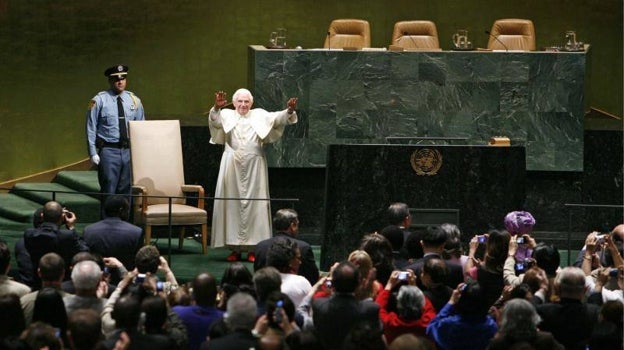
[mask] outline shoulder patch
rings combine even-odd
[[[91,99],[88,105],[88,110],[90,110],[95,106],[96,102],[96,101],[92,99],[92,101]]]

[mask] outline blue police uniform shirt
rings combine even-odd
[[[113,143],[119,142],[119,129],[117,97],[121,96],[126,122],[133,120],[145,120],[143,106],[140,99],[130,91],[123,91],[120,95],[116,95],[111,89],[100,92],[90,101],[87,116],[86,126],[89,156],[97,155],[96,144],[96,138],[100,138],[106,142]]]

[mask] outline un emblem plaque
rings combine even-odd
[[[443,160],[442,159],[442,154],[436,149],[424,148],[413,152],[410,159],[411,164],[416,174],[421,176],[426,175],[430,176],[432,175],[436,175],[439,169],[441,168]]]

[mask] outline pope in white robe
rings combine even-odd
[[[210,144],[225,144],[216,186],[212,220],[211,247],[228,247],[233,251],[226,260],[231,261],[241,260],[240,252],[245,249],[248,253],[247,260],[254,261],[253,247],[260,241],[272,237],[270,198],[268,184],[268,171],[263,145],[277,141],[281,137],[286,125],[297,123],[296,107],[297,98],[290,98],[287,103],[287,109],[276,112],[268,112],[260,108],[252,109],[253,97],[248,89],[238,89],[231,100],[236,110],[222,109],[227,103],[226,94],[220,91],[215,94],[215,103],[209,114]]]

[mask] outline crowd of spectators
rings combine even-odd
[[[11,252],[4,240],[0,244],[0,349],[276,349],[427,349],[622,349],[624,265],[622,254],[624,224],[616,226],[609,234],[589,233],[574,266],[561,267],[558,249],[532,235],[536,220],[527,212],[511,212],[501,222],[504,229],[494,229],[462,240],[460,228],[450,223],[411,233],[409,213],[400,202],[388,207],[389,225],[379,232],[363,234],[359,245],[324,273],[303,265],[316,264],[309,245],[297,239],[298,219],[294,210],[280,211],[279,235],[263,243],[252,270],[240,262],[233,262],[223,271],[220,279],[203,270],[187,283],[180,284],[168,262],[153,245],[137,246],[136,240],[115,239],[124,247],[120,256],[100,253],[115,251],[114,242],[96,238],[100,230],[91,229],[93,250],[74,229],[76,217],[53,201],[44,206],[41,225],[27,229],[17,261],[30,261],[32,270],[22,284],[9,277]],[[107,221],[105,227],[117,225],[136,236],[136,229],[118,218]],[[126,207],[116,197],[114,206]],[[462,241],[469,243],[464,251]]]

